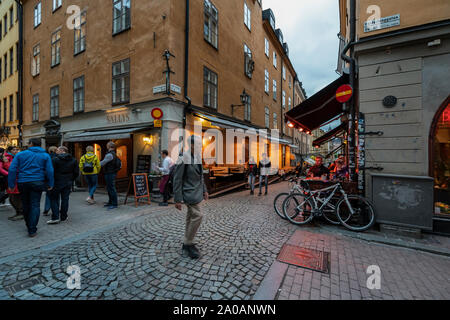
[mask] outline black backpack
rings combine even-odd
[[[85,156],[85,160],[83,164],[83,172],[86,173],[93,173],[94,171],[94,164],[93,162],[95,161],[87,161],[87,159]]]
[[[113,166],[113,168],[115,169],[115,173],[116,172],[120,171],[122,167],[122,163],[120,159],[115,155],[114,154],[114,159],[112,160]]]

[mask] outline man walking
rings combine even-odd
[[[104,175],[109,198],[109,200],[104,206],[108,208],[108,210],[113,210],[118,208],[118,200],[116,188],[115,184],[116,178],[117,173],[121,170],[121,163],[120,159],[116,156],[116,146],[114,142],[110,141],[107,145],[108,152],[105,156],[104,160],[101,161],[101,165],[104,169]]]
[[[256,178],[258,169],[256,162],[254,161],[254,157],[252,156],[249,161],[247,171],[248,169],[248,178],[250,189],[250,195],[254,195],[255,183]]]
[[[10,166],[8,178],[8,184],[10,189],[14,189],[17,178],[18,186],[22,201],[24,218],[30,238],[36,236],[40,213],[40,201],[42,192],[53,188],[54,184],[54,172],[50,156],[40,147],[41,143],[40,139],[30,139],[28,150],[18,153]]]
[[[98,175],[101,169],[100,162],[98,158],[94,153],[94,147],[89,145],[86,149],[86,154],[81,157],[79,165],[79,168],[82,174],[85,178],[88,184],[89,197],[85,200],[90,204],[95,204],[94,195],[97,188],[98,182]]]
[[[62,146],[57,149],[56,156],[52,161],[54,169],[54,186],[53,190],[49,192],[50,200],[51,202],[52,216],[51,220],[46,223],[48,224],[57,224],[66,221],[68,217],[69,199],[73,182],[79,176],[79,170],[77,161],[68,152],[68,147]]]
[[[46,196],[45,200],[43,216],[49,216],[50,214],[49,212],[51,208],[51,202],[49,192],[46,192]],[[48,154],[49,154],[51,159],[53,160],[56,157],[57,153],[56,153],[58,148],[55,146],[50,146],[48,149]]]
[[[270,173],[271,165],[270,159],[269,159],[265,153],[262,156],[262,158],[259,163],[259,172],[260,176],[259,177],[259,196],[263,195],[262,194],[262,183],[264,180],[265,188],[265,195],[269,194],[268,193],[268,177]]]
[[[163,202],[160,203],[159,206],[168,206],[169,194],[168,181],[169,183],[170,171],[171,169],[174,164],[172,159],[169,156],[169,154],[167,150],[163,150],[161,154],[163,161],[163,166],[158,168],[161,173],[163,174],[163,178],[161,179],[160,186],[160,193],[163,194]]]
[[[175,169],[173,186],[174,190],[176,209],[182,211],[182,201],[187,207],[186,226],[184,243],[182,247],[183,253],[188,255],[191,259],[199,259],[200,253],[194,243],[194,239],[201,224],[203,216],[200,204],[203,200],[208,200],[208,194],[203,176],[203,169],[201,159],[201,139],[195,136],[190,136],[190,150],[184,154],[178,161]],[[196,144],[199,152],[194,154]]]

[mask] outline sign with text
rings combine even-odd
[[[162,120],[154,120],[154,127],[157,128],[162,128]]]
[[[364,32],[370,32],[378,30],[380,30],[400,25],[400,14],[396,14],[391,16],[378,19],[371,20],[364,23]]]
[[[138,174],[133,174],[129,184],[127,195],[126,199],[124,204],[126,205],[128,198],[129,193],[130,195],[131,184],[133,184],[134,189],[133,187],[135,202],[135,206],[137,207],[139,203],[140,199],[147,199],[146,203],[150,205],[150,194],[148,182],[148,174],[146,173],[136,173]]]

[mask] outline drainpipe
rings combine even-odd
[[[19,99],[18,104],[18,117],[19,123],[18,127],[19,135],[19,142],[18,140],[19,147],[23,147],[23,133],[22,129],[23,121],[23,22],[23,4],[18,0],[14,0],[18,5],[19,30],[19,55],[18,57],[19,61],[17,62],[19,66],[18,70],[19,74],[18,85]]]
[[[356,42],[356,5],[355,0],[350,0],[350,37],[349,42],[344,48],[341,54],[341,58],[345,61],[350,64],[350,84],[355,92],[356,65],[356,61],[353,57],[353,48]],[[355,122],[356,118],[356,108],[354,95],[349,102],[349,136],[348,140],[349,152],[349,166],[350,176],[352,181],[357,181],[356,168],[357,159],[356,152]],[[351,49],[350,56],[345,55],[349,49],[350,51]]]
[[[183,129],[185,129],[186,128],[186,124],[187,110],[191,105],[191,100],[188,95],[189,75],[189,44],[190,22],[190,1],[186,0],[186,4],[185,27],[185,59],[184,82],[184,97],[187,101],[187,103],[184,108],[183,115]]]

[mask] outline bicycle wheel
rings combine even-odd
[[[337,204],[340,198],[336,197],[338,198],[333,197],[323,210],[322,214],[325,220],[334,225],[340,225],[341,223],[336,213]]]
[[[348,201],[350,205],[354,212],[353,215],[347,203],[343,197],[337,204],[337,215],[341,223],[347,228],[353,231],[363,231],[367,230],[372,227],[375,222],[375,212],[372,204],[366,199],[360,196],[356,195],[348,195]]]
[[[283,205],[283,212],[287,219],[292,223],[296,225],[303,225],[308,223],[312,220],[314,216],[312,211],[313,205],[311,201],[302,194],[295,193],[289,196],[284,200]]]
[[[278,216],[285,220],[286,220],[286,218],[283,212],[283,210],[282,205],[285,199],[285,198],[289,196],[289,193],[282,193],[278,195],[277,195],[274,200],[274,209]]]

